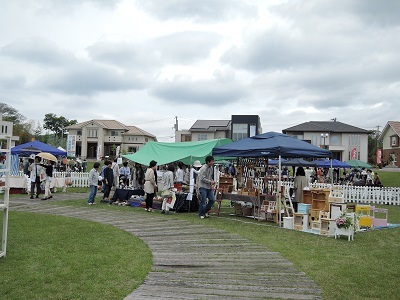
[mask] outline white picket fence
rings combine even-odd
[[[379,204],[386,205],[400,205],[400,187],[374,187],[362,186],[340,185],[335,185],[324,183],[311,183],[310,188],[338,189],[343,191],[343,201],[351,203]],[[258,178],[253,181],[254,186],[260,189],[260,190],[264,188],[264,183],[263,178]],[[285,193],[291,188],[293,188],[293,181],[282,181],[281,183],[285,188]],[[269,180],[268,185],[269,189],[275,185],[275,182]]]
[[[65,178],[65,182],[67,186],[74,187],[89,187],[88,180],[89,176],[89,172],[53,172],[53,177],[56,178]],[[24,175],[22,171],[20,171],[19,176],[23,177]]]

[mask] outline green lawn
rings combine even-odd
[[[111,226],[72,218],[31,213],[11,212],[9,222],[7,256],[0,259],[0,299],[122,299],[143,282],[151,267],[152,255],[149,248],[141,240],[130,234]]]
[[[163,217],[184,219],[190,222],[218,228],[232,233],[236,233],[259,244],[264,245],[271,250],[280,252],[282,256],[292,261],[299,270],[303,271],[323,288],[323,299],[397,299],[400,292],[399,278],[400,260],[397,255],[400,248],[400,228],[378,230],[356,233],[354,242],[349,242],[344,237],[338,240],[333,238],[279,228],[271,223],[258,222],[248,218],[230,216],[233,211],[229,206],[230,201],[224,201],[221,218],[214,217],[204,220],[199,220],[196,213],[172,214]],[[99,204],[95,209],[108,209],[129,211],[133,214],[147,213],[142,209],[118,206],[110,206]],[[378,206],[389,208],[389,222],[400,224],[400,207],[388,206]],[[76,200],[53,204],[61,205],[84,206],[84,201]]]
[[[400,172],[391,172],[385,171],[375,170],[373,171],[378,173],[382,183],[384,187],[400,187]]]

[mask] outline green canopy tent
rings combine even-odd
[[[352,159],[353,160],[349,160],[344,163],[346,163],[352,167],[357,168],[372,168],[372,166],[367,163],[364,162],[360,160]]]
[[[176,161],[180,161],[187,165],[192,165],[197,159],[204,165],[206,156],[212,155],[212,148],[222,146],[233,141],[226,138],[221,139],[217,139],[193,142],[179,142],[175,143],[157,142],[147,142],[140,150],[133,154],[123,155],[121,156],[127,159],[148,166],[151,160],[155,160],[159,166]],[[216,161],[224,158],[214,157]]]

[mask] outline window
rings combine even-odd
[[[256,124],[250,124],[250,137],[255,136],[256,134]]]
[[[198,141],[208,140],[207,139],[207,134],[198,134]]]
[[[396,136],[391,136],[391,140],[390,140],[391,142],[390,143],[392,147],[398,147],[398,137]]]
[[[7,126],[2,125],[1,133],[6,134],[8,133],[8,129]]]
[[[247,124],[243,124],[237,123],[232,125],[232,139],[233,141],[237,141],[248,137],[248,126]]]
[[[97,138],[98,136],[98,130],[96,129],[88,129],[88,137],[91,138]]]
[[[111,136],[118,136],[119,135],[118,132],[119,131],[111,130]]]
[[[77,133],[77,135],[82,135],[82,130],[78,130]]]

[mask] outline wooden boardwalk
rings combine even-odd
[[[124,299],[246,299],[322,299],[322,290],[303,272],[296,270],[291,262],[283,258],[279,253],[273,252],[263,246],[258,245],[240,236],[200,225],[195,225],[183,220],[172,219],[157,213],[143,214],[95,208],[90,206],[80,208],[74,207],[51,205],[43,201],[29,200],[27,196],[11,199],[11,211],[23,211],[71,217],[98,222],[111,225],[131,233],[143,240],[150,248],[153,254],[153,265],[144,283]],[[57,198],[70,199],[82,199],[85,194],[57,194]]]

